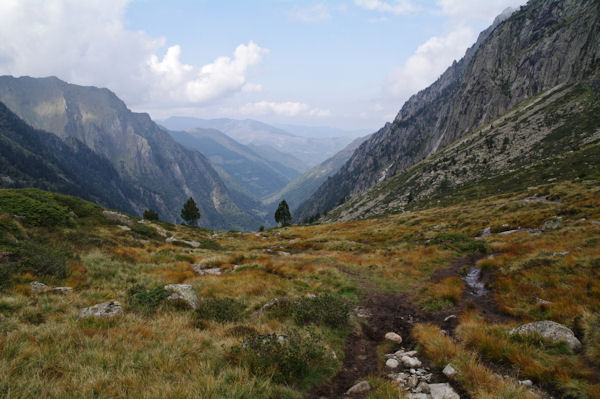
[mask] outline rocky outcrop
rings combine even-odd
[[[127,226],[131,226],[133,224],[130,218],[127,216],[121,213],[113,211],[105,210],[101,213],[108,219],[116,222],[121,223]]]
[[[198,306],[199,300],[194,290],[192,285],[184,284],[169,284],[164,286],[164,290],[168,291],[173,293],[166,298],[169,301],[182,303],[191,308],[194,309]]]
[[[346,200],[401,172],[503,114],[520,102],[558,85],[592,78],[598,71],[598,59],[600,55],[600,3],[592,0],[533,0],[482,36],[462,60],[454,64],[432,85],[409,99],[404,105],[393,122],[387,124],[359,147],[338,173],[329,179],[298,209],[296,218],[300,220],[325,213]]]
[[[537,334],[546,339],[556,342],[564,342],[573,350],[577,350],[581,348],[582,344],[575,336],[572,330],[565,326],[553,321],[546,320],[544,321],[539,321],[526,324],[518,327],[510,331],[511,336],[515,334],[520,335]]]
[[[37,281],[34,281],[30,283],[30,289],[32,293],[40,293],[44,292],[50,288],[46,285],[42,283]]]
[[[99,304],[89,307],[83,309],[79,312],[78,317],[80,319],[91,317],[102,318],[110,318],[123,315],[124,314],[122,306],[118,301],[111,301]]]

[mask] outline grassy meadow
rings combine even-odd
[[[406,338],[438,372],[450,361],[460,373],[454,383],[472,398],[533,398],[546,391],[557,397],[600,398],[600,180],[577,180],[552,182],[522,191],[355,222],[289,227],[253,233],[217,232],[131,218],[130,227],[104,217],[99,206],[71,197],[34,190],[0,190],[0,398],[291,398],[310,397],[313,387],[325,384],[343,367],[346,339],[370,321],[358,314],[370,295],[402,295],[417,319]],[[535,337],[521,338],[507,334],[512,327],[534,320],[554,320],[573,329],[584,345],[580,352]],[[392,349],[379,342],[379,365],[361,378],[373,382],[368,398],[397,398],[403,394],[385,378],[383,353]],[[196,311],[166,300],[165,284],[191,284],[201,301]],[[77,319],[81,308],[112,300],[122,303],[125,315],[108,319]],[[471,297],[464,276],[472,266],[480,269],[488,292],[484,300]],[[31,293],[31,281],[74,288],[71,294]],[[222,275],[200,275],[191,267],[220,268]],[[531,391],[515,383],[520,379],[531,379],[539,390]],[[510,230],[539,229],[549,220],[563,219],[543,232]],[[450,315],[457,316],[452,326],[439,321]],[[260,309],[275,297],[279,302]],[[478,237],[489,226],[490,235]],[[195,241],[196,248],[182,241]]]

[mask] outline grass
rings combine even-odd
[[[82,397],[165,397],[300,398],[311,386],[329,379],[340,366],[346,336],[359,324],[350,311],[361,301],[367,290],[403,293],[426,312],[450,309],[461,312],[453,340],[441,334],[437,326],[421,324],[412,331],[422,353],[441,369],[448,361],[461,371],[458,382],[474,398],[499,398],[532,397],[525,389],[493,374],[493,364],[567,397],[596,397],[600,339],[597,333],[600,310],[600,227],[589,223],[600,220],[600,182],[588,177],[564,182],[545,183],[528,189],[363,221],[272,229],[259,233],[217,232],[153,222],[128,232],[103,217],[99,207],[74,198],[27,190],[0,190],[0,273],[5,273],[0,296],[0,374],[0,397],[66,397],[67,392],[77,392]],[[496,306],[514,320],[496,324],[464,306],[465,286],[459,275],[432,280],[432,276],[459,259],[473,255],[484,257],[476,263],[488,277]],[[573,328],[584,341],[584,350],[577,354],[540,340],[520,340],[507,336],[506,331],[524,321],[551,319]],[[169,283],[190,284],[202,302],[197,312],[165,305],[162,287]],[[47,224],[15,215],[14,199],[21,196],[70,216]],[[76,320],[80,308],[115,299],[125,307],[125,316],[108,320]],[[563,216],[561,228],[541,234],[517,233],[476,238],[489,225],[494,233],[517,227],[538,228],[553,216]],[[75,287],[71,295],[31,294],[28,283],[34,281]],[[397,389],[379,375],[368,376],[374,387],[371,398],[398,397]],[[179,239],[204,243],[198,248],[170,245],[158,232],[165,230]],[[191,264],[221,268],[223,275],[198,276]],[[288,298],[288,302],[260,314],[252,314],[273,298]],[[560,202],[521,202],[530,196],[546,197]]]

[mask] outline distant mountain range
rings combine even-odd
[[[441,186],[443,193],[478,179],[487,179],[518,167],[525,168],[547,157],[558,156],[573,146],[591,145],[598,138],[585,129],[598,130],[598,121],[593,121],[584,128],[571,126],[570,117],[587,121],[599,112],[587,102],[598,103],[600,60],[600,2],[591,0],[531,0],[517,12],[501,14],[490,28],[481,33],[476,43],[433,84],[409,99],[404,105],[393,122],[387,124],[361,145],[335,175],[323,183],[296,213],[296,220],[308,220],[328,213],[342,203],[340,210],[328,215],[327,220],[346,220],[385,213],[392,209],[401,210],[406,203],[417,198],[423,199]],[[499,124],[516,121],[528,112],[527,101],[536,101],[536,95],[549,96],[554,96],[539,104],[542,108],[530,117],[544,117],[534,124],[527,118],[513,126],[514,132],[499,131]],[[481,137],[491,151],[485,151],[474,138]],[[506,151],[511,153],[509,165],[500,161]],[[548,140],[563,144],[549,147],[543,144]],[[507,113],[516,106],[521,110],[516,113]],[[422,161],[434,165],[427,169]],[[467,137],[474,137],[473,141],[463,141]],[[514,151],[523,153],[516,157]],[[582,134],[578,139],[574,134]],[[387,183],[391,179],[397,183]]]
[[[258,121],[248,119],[244,120],[224,119],[204,119],[189,117],[172,117],[159,122],[169,130],[184,131],[195,128],[214,129],[219,130],[240,143],[246,145],[251,144],[265,150],[260,152],[267,154],[269,147],[279,152],[289,154],[304,163],[303,172],[334,155],[353,140],[350,136],[316,138],[294,135],[287,131]],[[291,166],[297,169],[299,165]]]
[[[35,128],[49,131],[66,142],[75,139],[99,156],[108,160],[121,179],[137,196],[128,198],[130,202],[125,209],[132,209],[134,213],[140,215],[146,207],[155,209],[163,220],[179,221],[179,211],[189,196],[195,199],[202,215],[200,221],[203,226],[218,229],[255,229],[263,220],[251,210],[261,206],[252,199],[240,193],[231,194],[206,157],[198,152],[187,149],[174,141],[166,131],[154,123],[147,114],[133,113],[110,90],[69,84],[56,78],[38,78],[1,76],[0,81],[0,101],[22,119]],[[118,194],[107,184],[103,198],[108,197],[116,204],[121,202]],[[80,179],[87,179],[82,168]]]

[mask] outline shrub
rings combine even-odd
[[[231,352],[231,357],[242,365],[246,366],[255,375],[271,377],[276,383],[297,384],[311,374],[322,373],[335,365],[334,361],[326,356],[326,349],[313,335],[304,337],[297,331],[290,331],[285,336],[274,334],[253,334],[244,339],[242,345],[234,347]]]
[[[245,309],[245,306],[240,302],[231,298],[207,298],[201,300],[195,311],[195,319],[198,321],[211,320],[219,322],[231,322],[240,320]]]
[[[162,285],[149,289],[142,285],[135,285],[129,290],[128,303],[134,308],[147,314],[155,312],[158,307],[170,294]]]
[[[155,238],[159,236],[159,235],[156,230],[152,227],[141,224],[136,224],[132,226],[132,230],[136,233],[149,238]]]
[[[25,224],[32,226],[48,227],[67,224],[69,220],[69,210],[65,207],[52,200],[49,195],[39,200],[26,195],[28,193],[10,190],[0,192],[0,210],[7,213],[17,215],[23,217]]]
[[[157,212],[151,209],[149,209],[144,211],[143,216],[144,219],[152,221],[157,221],[159,220],[159,216]]]
[[[293,301],[280,301],[277,305],[273,307],[272,314],[278,317],[292,317],[295,323],[300,325],[309,324],[322,324],[334,328],[346,327],[349,316],[349,306],[347,302],[341,298],[328,294],[323,295],[311,298],[303,298]]]

